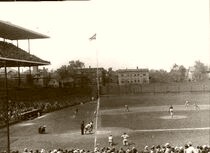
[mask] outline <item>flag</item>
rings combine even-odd
[[[89,39],[90,41],[95,40],[96,40],[96,33],[91,37]]]

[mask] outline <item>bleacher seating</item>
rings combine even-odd
[[[8,112],[10,120],[10,123],[15,123],[21,120],[24,120],[36,117],[39,115],[36,113],[42,114],[54,111],[71,106],[77,105],[77,104],[89,102],[91,99],[89,95],[87,94],[79,94],[79,95],[74,93],[68,89],[64,89],[40,88],[28,88],[24,89],[9,89],[8,93],[9,105],[9,112]],[[0,113],[0,127],[5,125],[3,121],[5,117],[4,112],[5,114],[5,104],[6,98],[1,98]],[[0,92],[1,97],[5,97],[6,92],[2,89]]]
[[[15,59],[26,60],[32,61],[47,62],[43,60],[34,55],[28,53],[22,49],[17,47],[11,43],[0,41],[0,57],[9,58]]]

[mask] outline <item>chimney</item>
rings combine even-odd
[[[137,68],[138,70],[138,65]]]

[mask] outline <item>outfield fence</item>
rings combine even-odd
[[[134,84],[132,85],[125,85],[121,86],[117,85],[110,85],[102,86],[101,89],[101,93],[102,95],[113,94],[121,94],[140,93],[170,93],[177,92],[175,93],[182,92],[210,92],[210,81],[205,81],[207,82],[193,82],[175,83],[155,83],[139,85]]]

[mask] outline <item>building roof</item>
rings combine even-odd
[[[119,73],[130,72],[149,72],[149,70],[147,69],[120,69],[116,71]]]
[[[0,37],[3,38],[11,40],[15,40],[28,39],[37,39],[48,38],[50,37],[33,31],[13,24],[12,23],[0,20]]]
[[[6,63],[7,68],[8,67],[18,67],[18,66],[22,67],[31,66],[48,65],[50,64],[50,62],[43,60],[34,55],[30,54],[23,50],[10,43],[0,41],[0,67],[4,67]]]

